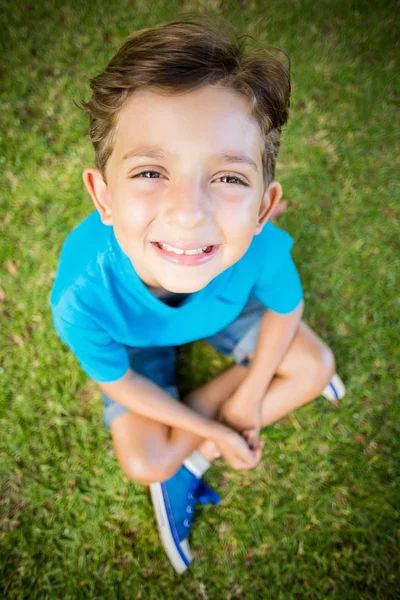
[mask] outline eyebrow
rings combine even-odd
[[[213,158],[220,159],[224,164],[237,163],[248,165],[258,173],[258,168],[256,162],[247,155],[238,153],[234,151],[226,151],[221,153],[212,155]],[[141,146],[127,152],[122,159],[123,161],[137,157],[142,157],[156,159],[165,159],[168,154],[173,154],[164,151],[160,148],[150,148],[145,146]]]

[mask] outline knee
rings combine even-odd
[[[309,384],[317,396],[327,386],[336,371],[336,367],[335,358],[330,348],[321,340],[319,345],[310,352],[302,366],[303,373],[307,378]]]
[[[152,483],[164,481],[171,477],[177,469],[172,465],[165,462],[165,459],[160,457],[159,460],[153,460],[148,457],[130,456],[120,460],[120,466],[129,479],[137,483],[145,485],[149,485]]]

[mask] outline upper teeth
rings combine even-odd
[[[187,250],[185,251],[181,249],[175,248],[171,246],[161,243],[158,244],[165,250],[176,253],[177,254],[185,254],[190,255],[199,254],[203,252],[208,246],[202,247],[204,248],[199,248],[191,250]]]

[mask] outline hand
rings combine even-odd
[[[258,442],[261,425],[261,411],[262,403],[251,399],[243,389],[239,389],[220,407],[217,418],[221,422],[226,424],[230,427],[241,433],[245,438],[251,448],[255,448]]]
[[[261,453],[264,442],[257,442],[253,448],[250,448],[245,438],[235,431],[224,425],[218,424],[215,435],[214,434],[213,439],[223,457],[228,465],[235,469],[250,469],[255,467],[258,463],[261,457]]]

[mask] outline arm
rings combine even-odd
[[[201,415],[177,400],[156,384],[149,379],[129,369],[123,377],[113,383],[98,383],[100,389],[115,401],[136,413],[167,425],[183,429],[204,438],[211,438],[215,433],[218,423]]]
[[[89,315],[82,310],[77,310],[68,316],[69,321],[54,308],[53,317],[56,329],[61,339],[67,344],[77,357],[83,369],[88,376],[99,385],[100,389],[112,399],[127,408],[136,413],[166,424],[184,429],[205,438],[210,437],[211,431],[216,428],[217,423],[200,415],[178,401],[160,387],[147,378],[133,371],[129,366],[129,361],[126,349],[122,344],[116,343],[106,331]]]
[[[267,309],[263,318],[253,360],[246,377],[229,400],[220,409],[219,418],[239,431],[255,429],[253,440],[257,439],[261,423],[260,422],[262,401],[279,365],[286,354],[297,330],[304,310],[304,301],[302,300],[295,310],[287,314],[279,314]]]
[[[194,438],[198,437],[198,444],[202,438],[213,440],[228,463],[234,468],[248,468],[255,465],[259,458],[257,452],[251,451],[243,437],[230,428],[211,419],[215,416],[215,410],[202,416],[196,412],[197,407],[204,405],[203,399],[196,394],[190,396],[195,399],[194,410],[182,404],[150,380],[135,372],[130,368],[126,348],[112,339],[109,334],[94,321],[91,316],[80,310],[69,316],[68,320],[53,312],[56,329],[61,339],[67,344],[77,357],[86,374],[111,398],[136,413],[182,430]],[[205,412],[200,408],[199,412]]]
[[[206,417],[199,414],[187,406],[178,401],[149,379],[129,369],[123,377],[112,383],[98,383],[101,390],[114,400],[136,413],[165,424],[185,431],[189,434],[214,441],[228,464],[234,468],[251,468],[257,463],[260,457],[260,449],[256,448],[252,451],[243,437],[229,427],[211,419],[212,414],[208,413]]]
[[[267,310],[262,320],[260,332],[255,351],[255,355],[250,366],[248,375],[243,385],[256,399],[255,401],[261,401],[275,374],[279,365],[285,356],[293,339],[301,320],[304,309],[304,301],[302,300],[295,310],[287,314],[280,314]]]

